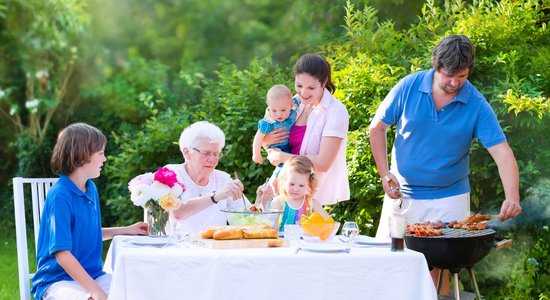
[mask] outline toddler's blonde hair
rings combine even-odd
[[[305,156],[293,156],[292,158],[285,162],[280,172],[278,177],[275,182],[276,183],[276,187],[280,194],[287,198],[289,193],[284,189],[280,183],[284,182],[292,172],[305,175],[309,175],[308,186],[308,192],[307,196],[311,197],[315,192],[317,188],[318,182],[315,173],[313,164],[310,159]]]

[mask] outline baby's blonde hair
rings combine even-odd
[[[286,86],[281,84],[277,84],[277,85],[272,86],[268,91],[266,95],[266,102],[270,100],[277,100],[283,98],[293,99],[292,98],[292,93],[290,89]]]
[[[315,192],[317,188],[318,182],[315,173],[313,164],[310,159],[305,156],[293,156],[292,158],[285,162],[282,168],[276,181],[277,183],[277,188],[280,194],[287,198],[289,193],[285,190],[280,183],[284,182],[288,177],[291,172],[295,172],[299,174],[309,175],[308,184],[308,193],[307,195],[311,197]]]

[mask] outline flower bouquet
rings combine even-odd
[[[169,217],[169,212],[178,208],[181,204],[181,197],[185,191],[185,187],[183,183],[178,181],[175,172],[165,167],[158,169],[154,174],[151,172],[139,175],[134,178],[129,182],[128,187],[131,193],[131,200],[135,205],[143,207],[147,213],[147,222],[149,225],[149,236],[166,236],[166,227]]]

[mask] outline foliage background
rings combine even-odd
[[[11,177],[51,177],[49,158],[57,131],[73,122],[87,122],[103,130],[108,137],[108,159],[102,176],[96,180],[103,200],[103,219],[105,226],[127,224],[143,218],[141,209],[130,204],[126,183],[134,176],[169,163],[182,162],[177,143],[181,130],[191,123],[203,119],[216,123],[226,134],[227,144],[219,168],[228,172],[236,170],[241,174],[249,196],[271,171],[270,165],[255,165],[249,157],[257,119],[263,112],[265,91],[276,82],[293,86],[292,66],[298,56],[307,52],[317,52],[326,56],[332,64],[337,97],[345,103],[351,116],[347,155],[352,199],[328,208],[335,219],[359,221],[363,234],[374,235],[381,207],[382,191],[368,142],[367,127],[379,103],[398,81],[411,72],[431,67],[429,53],[438,40],[450,33],[467,34],[476,45],[477,65],[469,79],[490,102],[505,130],[520,167],[524,213],[498,234],[514,239],[514,246],[502,251],[494,251],[476,267],[482,292],[487,299],[549,299],[549,234],[550,196],[549,178],[550,150],[548,146],[550,77],[549,1],[434,1],[371,0],[359,1],[301,0],[297,1],[204,0],[117,1],[95,0],[0,0],[0,136],[2,140],[0,172],[0,204],[0,231],[6,238],[0,260],[14,259],[13,209],[11,190]],[[472,210],[496,213],[504,197],[495,164],[485,150],[475,141],[471,153]],[[2,283],[0,294],[12,299],[17,291]]]

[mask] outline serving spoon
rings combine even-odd
[[[241,197],[244,207],[243,205],[245,212],[247,209],[246,202],[244,198],[244,193],[243,196]],[[240,180],[240,179],[236,170],[234,170],[234,173],[235,179]]]

